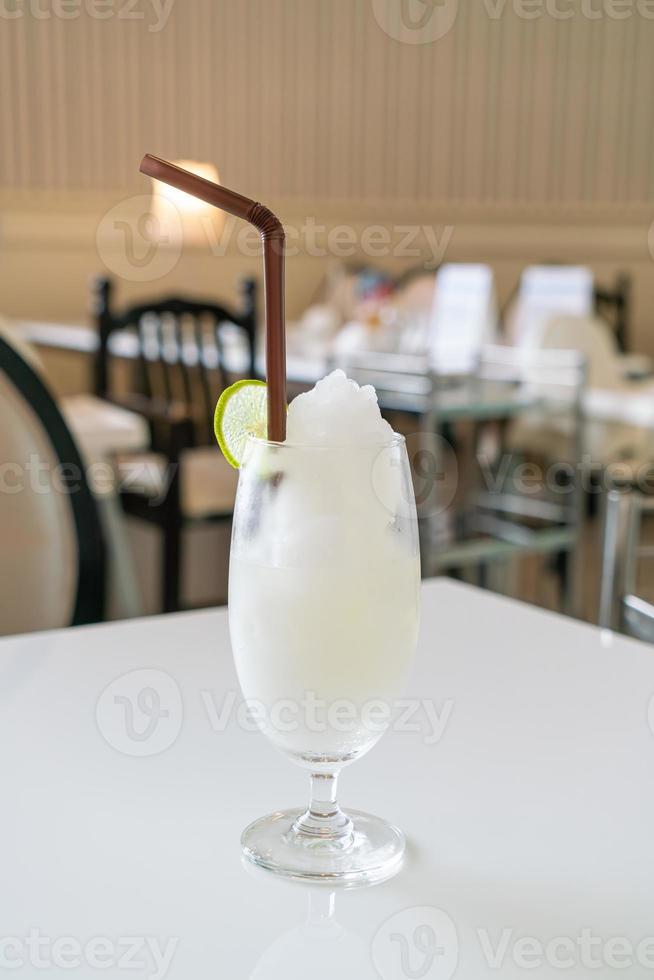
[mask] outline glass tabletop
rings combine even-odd
[[[470,377],[450,383],[433,383],[428,376],[414,379],[404,379],[405,383],[401,390],[380,383],[376,385],[380,406],[386,410],[405,411],[421,414],[434,413],[440,421],[499,419],[510,418],[540,405],[542,399],[538,392],[516,383]]]

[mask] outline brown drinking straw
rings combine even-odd
[[[286,376],[284,310],[284,248],[285,234],[281,222],[268,208],[240,194],[147,153],[140,164],[140,171],[225,211],[254,225],[259,231],[263,245],[266,336],[266,374],[268,390],[267,415],[268,438],[273,441],[284,441],[286,433]]]

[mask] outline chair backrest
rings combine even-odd
[[[543,265],[526,267],[521,276],[519,288],[512,314],[511,340],[518,347],[540,347],[543,327],[552,317],[569,315],[576,316],[591,316],[593,312],[594,296],[593,276],[590,269],[578,266]]]
[[[514,414],[511,428],[514,436],[521,431],[523,440],[533,428],[540,433],[540,448],[546,455],[548,450],[561,455],[552,462],[562,463],[562,469],[570,474],[569,486],[574,486],[580,495],[582,487],[582,462],[586,448],[586,429],[583,418],[583,402],[586,385],[587,371],[586,360],[581,352],[567,349],[529,350],[502,346],[484,347],[477,375],[480,382],[501,384],[506,389],[514,385],[514,398],[522,409]],[[550,438],[554,440],[553,445],[547,446]]]
[[[543,391],[545,397],[567,404],[579,401],[587,382],[587,361],[583,352],[571,347],[551,347],[534,350],[523,350],[507,346],[489,345],[482,349],[476,377],[487,380],[519,384],[522,390]]]
[[[618,350],[624,353],[628,351],[630,339],[629,335],[631,304],[631,281],[628,275],[622,273],[617,276],[614,288],[596,286],[594,295],[595,305],[595,313],[603,318],[610,326],[615,338]]]
[[[654,498],[639,491],[615,488],[606,493],[602,541],[602,564],[599,613],[598,623],[604,628],[621,630],[637,638],[654,643],[654,605],[637,595],[639,561],[644,558],[654,558],[654,546],[643,544],[642,537],[643,515],[654,514]]]
[[[104,545],[96,504],[88,485],[82,460],[61,414],[44,381],[6,336],[0,336],[0,401],[2,417],[0,441],[0,633],[12,633],[87,623],[102,620],[104,600]]]
[[[372,385],[376,390],[380,403],[409,411],[415,411],[431,396],[433,389],[433,382],[430,375],[426,358],[422,355],[399,353],[359,351],[340,351],[330,358],[329,369],[339,368],[345,371],[348,377],[361,385]]]
[[[243,302],[239,311],[207,301],[178,297],[140,303],[117,313],[112,307],[112,281],[102,277],[94,283],[93,308],[99,333],[99,345],[95,367],[95,393],[102,398],[110,395],[109,365],[112,334],[120,330],[131,331],[136,339],[138,358],[138,376],[135,380],[140,393],[162,405],[180,405],[194,421],[195,441],[200,445],[213,441],[213,411],[220,392],[237,377],[256,377],[256,282],[251,279],[244,280],[242,287]]]
[[[591,316],[558,316],[550,319],[543,326],[539,346],[543,349],[553,348],[579,351],[586,359],[588,367],[588,383],[591,388],[614,389],[622,387],[623,379],[616,343],[607,325],[601,319]]]
[[[436,374],[463,374],[471,372],[474,368],[483,345],[496,341],[497,315],[493,273],[489,266],[480,264],[449,263],[440,267],[437,274],[430,328],[429,349],[429,362],[431,370]]]

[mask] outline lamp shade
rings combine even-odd
[[[180,244],[180,237],[183,244],[211,247],[220,235],[224,221],[224,212],[174,187],[152,178],[152,213],[155,223],[157,237],[174,245]],[[213,164],[186,160],[175,161],[176,165],[215,183],[220,183],[218,170]]]

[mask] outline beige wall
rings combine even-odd
[[[143,151],[216,162],[224,182],[275,206],[296,229],[308,222],[352,225],[355,255],[364,254],[366,227],[385,224],[391,243],[380,261],[396,270],[433,258],[487,260],[494,264],[505,295],[526,261],[545,259],[590,262],[604,281],[623,268],[635,276],[636,345],[654,353],[650,321],[654,300],[648,242],[654,184],[654,5],[628,0],[528,0],[444,0],[440,15],[454,17],[453,27],[432,43],[406,43],[392,38],[397,0],[174,0],[167,20],[153,0],[115,0],[106,17],[34,17],[26,0],[18,18],[0,20],[0,86],[11,97],[0,100],[0,308],[17,316],[79,320],[85,316],[87,278],[105,267],[119,277],[122,297],[179,289],[232,296],[237,275],[259,267],[232,238],[219,258],[207,243],[160,255],[151,272],[125,262],[124,246],[111,225],[124,212],[134,222],[149,184],[136,171]],[[307,255],[306,234],[288,265],[289,314],[294,317],[310,299],[326,267],[327,257]],[[431,228],[416,239],[420,257],[399,254],[403,225]],[[426,9],[420,0],[409,0],[414,16]],[[36,10],[51,12],[53,0],[41,0]]]

